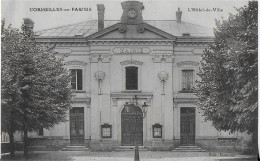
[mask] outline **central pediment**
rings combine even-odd
[[[106,40],[110,39],[108,40],[114,39],[112,40],[119,39],[117,40],[124,39],[129,39],[148,40],[174,40],[177,38],[176,37],[161,30],[150,25],[146,23],[143,23],[141,24],[143,28],[142,32],[138,31],[137,27],[141,25],[140,24],[128,25],[123,26],[125,27],[124,32],[121,31],[122,25],[121,23],[118,23],[114,25],[104,29],[104,30],[98,32],[88,36],[87,39],[90,40],[98,39],[99,40],[103,39]]]

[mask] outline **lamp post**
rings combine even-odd
[[[136,110],[136,112],[134,116],[133,114],[133,118],[135,118],[135,132],[134,136],[135,148],[135,154],[134,161],[140,161],[139,156],[139,149],[136,139],[137,126],[136,126],[138,115]],[[143,114],[142,118],[143,120],[146,116],[148,108],[148,106],[145,101],[144,104],[142,106],[142,110]],[[129,105],[127,101],[125,107],[128,108],[129,108]],[[136,96],[135,99],[137,99]],[[126,110],[129,111],[129,110],[130,109]],[[137,102],[136,105],[137,107]]]

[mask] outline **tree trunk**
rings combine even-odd
[[[13,159],[15,155],[14,150],[14,137],[13,130],[11,130],[7,133],[9,134],[10,144],[10,158]]]
[[[10,128],[8,132],[10,141],[10,158],[12,158],[13,159],[15,155],[14,150],[15,152],[14,137],[14,125],[13,114],[13,110],[11,111],[10,122]]]
[[[23,146],[24,152],[24,157],[27,161],[28,157],[28,135],[27,137],[28,132],[26,126],[24,129],[24,142]]]

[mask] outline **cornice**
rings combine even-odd
[[[90,105],[91,98],[73,98],[72,101],[72,103],[87,103],[85,104]]]
[[[173,97],[174,101],[174,102],[178,104],[179,103],[195,103],[199,100],[197,96],[193,93],[175,93]]]
[[[83,66],[87,64],[86,62],[80,61],[74,60],[76,61],[69,61],[65,62],[65,65],[78,65]]]
[[[199,66],[199,63],[198,62],[188,61],[185,61],[181,62],[177,63],[177,64],[179,67],[184,66],[190,65],[191,66]]]
[[[102,44],[107,44],[112,45],[110,44],[117,45],[126,45],[130,44],[133,45],[148,44],[148,45],[151,44],[151,45],[154,44],[174,44],[174,41],[172,40],[167,40],[163,39],[157,40],[159,39],[154,40],[148,39],[150,40],[146,39],[148,40],[132,39],[126,40],[125,38],[124,40],[118,39],[97,39],[93,40],[88,40],[89,44],[97,45],[101,44],[104,45]]]
[[[135,91],[122,91],[120,92],[111,92],[110,94],[111,98],[133,98],[133,96],[137,96],[137,98],[152,98],[153,96],[153,92],[149,92]]]
[[[63,46],[61,47],[65,46],[69,46],[72,47],[70,46],[77,47],[89,47],[89,46],[88,42],[62,42],[48,41],[43,42],[39,41],[35,41],[38,43],[43,44],[55,44],[57,46]]]

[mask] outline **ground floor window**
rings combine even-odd
[[[162,125],[158,124],[154,124],[156,125],[153,125],[153,138],[162,138]]]
[[[102,138],[111,138],[112,136],[112,132],[111,128],[112,130],[112,125],[106,124],[102,125],[101,126],[101,132]]]

